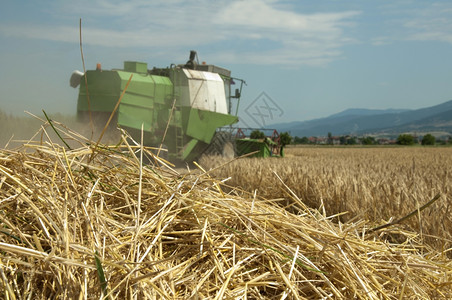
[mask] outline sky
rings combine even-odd
[[[351,108],[386,109],[390,108],[417,109],[442,103],[452,99],[452,1],[382,0],[378,1],[344,0],[293,1],[289,0],[245,0],[211,1],[150,0],[109,1],[105,0],[37,1],[2,0],[0,15],[0,111],[16,115],[24,115],[24,111],[75,114],[78,89],[69,87],[69,77],[74,70],[83,70],[80,45],[80,23],[81,19],[82,45],[86,69],[93,69],[99,61],[104,69],[121,68],[126,60],[147,62],[149,67],[166,67],[173,63],[186,63],[190,50],[197,50],[199,60],[230,69],[234,77],[246,80],[240,104],[239,117],[250,127],[263,127],[276,123],[307,120],[323,117]]]

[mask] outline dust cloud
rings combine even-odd
[[[65,142],[71,147],[77,148],[81,146],[81,141],[90,142],[97,142],[103,130],[106,123],[94,122],[87,120],[78,120],[75,115],[49,114],[47,115],[62,138],[60,138],[47,120],[46,116],[42,113],[38,115],[17,116],[4,113],[0,110],[0,149],[14,149],[28,143],[37,144],[47,142],[64,146]],[[104,134],[101,141],[104,144],[110,144],[117,143],[120,138],[120,131],[116,129],[114,125],[110,125],[108,129]]]

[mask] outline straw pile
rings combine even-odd
[[[393,227],[382,230],[396,232],[407,239],[404,244],[392,244],[379,238],[381,231],[367,233],[369,226],[365,221],[335,225],[325,214],[308,208],[293,194],[291,209],[283,209],[271,201],[252,196],[240,196],[234,191],[227,193],[222,188],[222,182],[209,176],[208,172],[178,174],[174,169],[158,167],[164,162],[152,157],[153,164],[142,165],[139,149],[125,137],[116,147],[97,146],[70,131],[60,128],[65,140],[73,140],[79,147],[61,146],[50,140],[28,143],[17,150],[0,150],[0,219],[2,224],[0,237],[1,273],[0,279],[4,299],[91,299],[103,297],[110,299],[323,299],[357,299],[447,298],[452,296],[452,264],[444,251],[437,251],[417,243],[417,233],[405,232]],[[48,134],[43,126],[43,137]]]

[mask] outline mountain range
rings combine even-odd
[[[388,109],[384,110],[368,109],[348,109],[324,118],[315,119],[307,121],[298,121],[287,123],[282,123],[270,125],[271,127],[276,129],[280,132],[288,132],[293,136],[303,137],[316,136],[326,136],[330,133],[335,136],[342,135],[355,135],[360,136],[364,135],[385,136],[397,136],[403,133],[409,133],[417,135],[422,135],[428,133],[438,136],[447,136],[452,135],[452,100],[440,104],[424,108],[411,110],[407,109]]]

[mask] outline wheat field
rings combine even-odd
[[[283,158],[243,158],[229,163],[216,159],[202,158],[201,162],[207,169],[218,167],[211,172],[223,178],[229,178],[227,184],[268,199],[289,199],[293,197],[286,190],[285,185],[308,206],[322,210],[328,215],[341,214],[336,218],[343,222],[360,219],[366,220],[371,224],[382,224],[396,220],[419,208],[439,193],[441,197],[429,207],[404,221],[401,225],[419,233],[421,237],[441,248],[452,246],[452,230],[451,204],[452,200],[452,148],[443,147],[311,147],[291,147],[286,150],[287,155]],[[290,201],[282,200],[281,205],[290,205]]]

